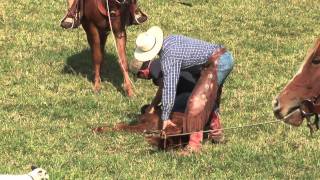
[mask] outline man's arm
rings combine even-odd
[[[163,68],[163,81],[162,100],[162,109],[161,120],[166,121],[164,120],[169,120],[170,115],[174,104],[179,76],[180,72],[181,62],[177,61],[174,59],[170,59],[169,61],[165,61],[169,64],[161,64],[163,65],[162,70]]]
[[[162,97],[163,81],[162,77],[160,80],[159,78],[160,85],[159,83],[159,87],[156,93],[156,94],[148,108],[147,107],[146,112],[151,113],[153,113],[155,109],[154,108],[160,104]]]

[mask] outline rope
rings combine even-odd
[[[114,0],[119,4],[123,4],[127,1],[124,0],[121,2],[118,0]]]
[[[185,5],[191,7],[192,7],[192,3],[183,1],[184,0],[174,0],[176,1],[172,1],[183,5]]]
[[[125,70],[125,69],[122,64],[121,61],[120,57],[119,53],[120,55],[116,42],[115,35],[113,31],[111,20],[109,8],[109,5],[108,0],[106,0],[107,13],[108,17],[108,18],[110,29],[113,34],[113,40],[114,44],[117,54],[119,61],[119,65],[120,63],[121,68]],[[135,87],[133,83],[129,77],[129,80],[134,89],[135,89]]]
[[[259,123],[248,125],[239,126],[235,127],[223,128],[211,130],[201,131],[204,133],[209,133],[215,131],[223,130],[227,130],[238,129],[248,127],[252,127],[266,124],[277,123],[282,122],[278,120],[274,120],[276,121],[271,121]],[[192,133],[184,133],[178,134],[168,135],[164,134],[164,136],[163,134],[164,138],[173,137],[180,136],[189,135],[195,132],[190,132]]]

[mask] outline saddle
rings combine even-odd
[[[142,12],[138,7],[137,9],[137,4],[136,0],[133,1],[129,0],[125,0],[121,1],[117,0],[108,0],[109,9],[111,18],[113,17],[117,17],[121,16],[120,6],[126,6],[128,7],[130,12],[129,15],[129,19],[127,23],[127,25],[137,25],[141,24],[147,20],[148,18],[146,14]],[[106,2],[106,0],[95,0],[99,11],[103,16],[108,17],[107,7]],[[112,9],[111,7],[117,7],[116,9]]]
[[[109,14],[111,19],[116,17],[120,17],[122,15],[127,16],[125,24],[128,26],[133,25],[137,25],[141,24],[147,20],[148,16],[140,10],[137,6],[137,1],[135,0],[94,0],[98,10],[102,16],[108,18]],[[84,0],[75,0],[72,5],[68,11],[68,12],[61,22],[65,21],[66,18],[73,18],[77,25],[74,27],[72,24],[72,28],[74,28],[78,27],[81,23],[80,23],[84,13]],[[127,6],[124,8],[128,8],[128,10],[121,10],[122,5],[123,6]],[[107,3],[108,1],[109,9],[110,13],[107,12]],[[68,25],[62,25],[62,27],[66,26]],[[125,14],[120,14],[123,13]]]

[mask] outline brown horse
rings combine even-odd
[[[101,0],[84,0],[82,7],[83,14],[81,23],[86,33],[88,42],[91,48],[93,62],[94,74],[94,91],[96,92],[101,89],[101,79],[100,75],[101,65],[103,61],[104,57],[104,49],[108,33],[112,30],[109,24],[108,17],[110,14],[112,29],[116,39],[116,46],[119,52],[119,62],[121,70],[123,74],[124,80],[123,87],[128,97],[133,95],[132,85],[128,73],[128,69],[126,53],[126,42],[127,38],[126,33],[125,26],[129,24],[130,19],[129,2],[125,1],[107,0],[109,1]],[[106,6],[108,2],[110,13],[107,13]]]
[[[273,108],[275,116],[279,119],[283,119],[287,123],[296,126],[300,126],[303,121],[304,117],[304,111],[302,106],[307,99],[313,99],[319,97],[320,93],[320,38],[315,41],[315,44],[313,48],[309,50],[301,67],[297,74],[289,82],[285,87],[275,99],[273,103]],[[308,106],[313,108],[313,104],[309,105]],[[317,112],[311,112],[317,114]]]

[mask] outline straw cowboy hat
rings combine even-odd
[[[136,48],[134,54],[135,59],[143,62],[151,60],[158,54],[161,49],[163,42],[163,32],[160,27],[157,26],[153,26],[147,31],[139,34],[136,40]]]

